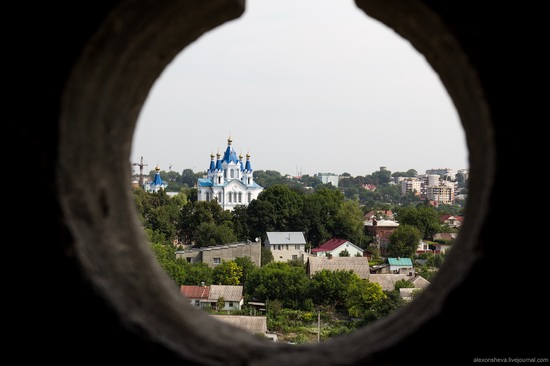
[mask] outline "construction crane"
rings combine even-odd
[[[140,162],[141,163],[134,163],[131,165],[135,166],[139,166],[140,168],[139,183],[139,187],[142,188],[143,188],[143,168],[146,166],[148,166],[148,164],[145,164],[143,160],[143,156],[142,155]]]

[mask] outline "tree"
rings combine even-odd
[[[274,231],[303,231],[304,228],[302,222],[303,195],[300,194],[292,190],[286,185],[275,185],[262,191],[258,196],[257,200],[270,202],[273,207],[275,215],[274,219]]]
[[[233,231],[238,241],[245,241],[249,239],[254,239],[249,236],[249,229],[247,223],[247,219],[248,215],[247,207],[243,205],[238,205],[234,207],[232,213],[232,217]]]
[[[263,245],[261,248],[261,267],[262,267],[274,261],[274,259],[273,254],[271,250],[266,248]]]
[[[266,189],[272,186],[286,183],[286,178],[282,176],[279,172],[271,170],[261,171],[263,170],[256,170],[255,173],[255,182]]]
[[[264,242],[266,238],[266,232],[275,231],[276,219],[276,214],[274,206],[271,202],[257,199],[251,202],[247,207],[247,225],[249,230],[249,234],[253,237],[261,237]]]
[[[177,223],[179,216],[180,209],[177,205],[169,204],[153,208],[150,210],[147,216],[147,220],[145,226],[146,227],[159,232],[163,233],[168,239],[172,240],[176,239],[177,235]]]
[[[345,250],[340,252],[339,255],[339,257],[350,257],[350,253],[349,253],[346,248]]]
[[[371,282],[367,280],[360,280],[352,282],[350,285],[348,296],[346,300],[346,306],[350,316],[359,318],[364,317],[381,302],[385,300],[386,296],[381,287],[378,283]]]
[[[398,290],[401,288],[413,288],[415,287],[413,283],[412,282],[405,279],[401,279],[397,281],[396,281],[394,285],[394,289],[397,290]]]
[[[337,233],[342,233],[346,230],[345,218],[345,213],[338,216],[345,198],[342,191],[325,188],[316,190],[314,194],[307,196],[304,203],[304,210],[309,224],[307,225],[310,229],[306,233],[306,240],[311,243],[315,247],[332,237],[343,237]]]
[[[315,305],[328,305],[336,307],[344,305],[349,295],[351,283],[362,280],[352,271],[341,271],[322,270],[315,273],[311,278],[309,286],[309,295],[312,299]]]
[[[226,222],[220,225],[213,222],[204,222],[200,223],[196,231],[195,238],[195,245],[201,247],[218,245],[235,242],[238,240],[233,232],[232,225]]]
[[[333,223],[333,227],[329,229],[333,237],[347,238],[349,240],[360,245],[364,242],[364,221],[363,214],[357,202],[351,201],[342,201],[337,210]]]
[[[203,202],[190,202],[184,206],[181,210],[178,222],[178,227],[180,234],[184,239],[188,243],[194,242],[197,238],[201,224],[206,223],[210,225],[207,227],[222,226],[227,221],[226,228],[220,230],[211,236],[216,238],[217,244],[225,243],[220,241],[219,237],[232,232],[232,217],[230,212],[224,210],[216,201]],[[203,240],[210,237],[207,233],[201,232],[203,242],[212,242],[212,240]],[[226,242],[235,241],[233,232],[233,237]]]
[[[182,186],[187,187],[194,187],[197,182],[198,177],[202,177],[202,173],[196,175],[192,169],[184,169],[181,174],[180,181]]]
[[[197,286],[206,285],[210,285],[214,283],[213,278],[213,272],[212,268],[205,263],[201,262],[195,262],[186,267],[187,276],[185,285],[192,285]]]
[[[151,248],[160,266],[169,277],[179,286],[185,283],[187,279],[187,272],[185,267],[187,263],[181,260],[177,260],[174,253],[173,246],[159,243],[151,243]]]
[[[218,311],[223,310],[223,309],[225,306],[225,299],[222,295],[222,297],[219,297],[216,302],[216,307]]]
[[[433,235],[441,230],[441,225],[439,221],[439,214],[435,208],[429,205],[421,205],[414,207],[411,206],[398,208],[396,214],[400,225],[407,224],[415,227],[421,232],[421,238],[427,239],[432,237]]]
[[[239,285],[244,285],[247,281],[249,274],[252,273],[256,266],[248,256],[244,256],[246,257],[239,257],[234,259],[234,261],[238,266],[241,270],[242,274]]]
[[[248,294],[254,298],[266,300],[280,300],[286,308],[299,309],[303,304],[307,303],[304,294],[307,293],[307,286],[309,282],[304,266],[292,266],[285,262],[272,262],[260,268],[257,268],[250,274],[244,290]]]
[[[371,308],[365,311],[362,316],[365,323],[367,324],[373,321],[386,317],[393,312],[398,309],[405,305],[405,302],[400,295],[399,290],[394,290],[392,291],[384,291],[385,297],[379,301],[375,302],[371,307]]]
[[[410,225],[401,225],[393,231],[389,238],[389,242],[387,247],[386,252],[389,257],[412,257],[416,252],[421,236],[420,231],[415,227]]]
[[[240,285],[242,276],[243,275],[242,268],[237,265],[234,260],[228,261],[224,260],[214,268],[213,273],[213,280],[215,284],[224,285]]]

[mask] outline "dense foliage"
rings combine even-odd
[[[265,188],[259,196],[247,206],[238,206],[232,211],[225,211],[215,202],[197,202],[195,184],[197,178],[203,175],[186,168],[182,174],[161,172],[162,179],[169,182],[168,190],[177,191],[173,196],[165,192],[147,193],[140,189],[134,190],[137,213],[159,264],[176,285],[243,285],[245,300],[259,299],[267,303],[268,329],[296,335],[288,339],[297,343],[307,342],[318,336],[322,339],[351,332],[358,327],[384,317],[404,305],[398,288],[410,286],[410,281],[398,282],[393,291],[383,291],[379,285],[360,278],[351,271],[322,271],[308,276],[304,263],[297,261],[285,263],[273,261],[272,252],[262,247],[261,266],[257,266],[247,257],[225,261],[213,268],[203,263],[189,263],[185,260],[176,259],[175,250],[182,245],[208,246],[257,239],[264,241],[268,231],[299,231],[304,233],[308,246],[315,247],[334,237],[344,238],[373,253],[373,263],[383,263],[376,246],[369,246],[374,240],[364,231],[364,213],[373,210],[392,210],[401,225],[390,236],[386,254],[395,257],[413,257],[420,239],[428,239],[435,233],[450,229],[440,226],[439,217],[442,213],[461,214],[463,208],[457,205],[442,205],[437,208],[423,203],[413,194],[401,196],[398,186],[391,183],[392,177],[417,175],[415,170],[394,173],[384,170],[362,177],[345,176],[340,182],[340,188],[324,184],[315,176],[304,176],[300,179],[285,177],[274,171],[256,171],[256,182]],[[446,255],[433,253],[425,257],[426,263],[418,266],[417,272],[431,282]],[[318,319],[324,326],[318,335]],[[243,315],[251,310],[244,308]]]

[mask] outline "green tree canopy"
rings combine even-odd
[[[239,285],[245,286],[244,285],[247,281],[248,277],[254,270],[257,267],[248,256],[244,256],[246,257],[239,257],[234,259],[234,262],[238,265],[241,270],[242,274]]]
[[[196,230],[195,239],[195,245],[200,247],[220,245],[222,244],[233,243],[237,241],[237,237],[233,232],[233,228],[230,222],[225,222],[220,225],[213,222],[201,222]]]
[[[350,315],[350,316],[360,318],[365,317],[367,313],[371,311],[387,298],[381,287],[378,283],[371,282],[367,280],[361,280],[359,281],[355,281],[350,284],[349,292],[346,301],[346,306]]]
[[[249,276],[248,280],[245,286],[245,292],[254,298],[272,301],[273,300],[280,300],[287,308],[300,309],[305,302],[304,294],[306,294],[309,281],[306,274],[304,266],[294,266],[284,262],[272,262],[260,268],[256,268]]]
[[[432,237],[433,235],[441,230],[441,225],[439,221],[439,214],[435,208],[429,205],[420,205],[415,207],[411,206],[403,207],[398,208],[396,214],[400,225],[410,225],[415,227],[421,232],[421,238],[427,239]]]
[[[322,270],[315,273],[311,278],[309,286],[309,295],[312,299],[315,305],[330,305],[336,307],[345,305],[350,292],[350,287],[353,283],[362,280],[352,271],[338,271]]]
[[[242,266],[241,268],[234,260],[226,261],[225,260],[214,268],[213,273],[213,280],[215,284],[222,285],[231,285],[235,286],[240,285],[243,274]]]
[[[421,236],[420,231],[415,227],[410,225],[402,224],[392,232],[392,233],[389,237],[389,242],[386,251],[387,256],[392,257],[413,257],[416,252]]]

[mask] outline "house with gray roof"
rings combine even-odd
[[[421,276],[412,276],[408,274],[400,274],[388,273],[386,274],[370,274],[369,281],[376,283],[380,285],[383,291],[393,291],[395,288],[395,284],[397,281],[404,280],[411,282],[415,289],[419,290],[423,290],[429,286],[431,283]],[[404,296],[408,296],[407,294],[404,294]],[[407,293],[408,290],[404,292]]]
[[[267,334],[267,325],[266,316],[253,316],[231,315],[220,315],[212,314],[211,316],[218,320],[233,326],[239,328],[252,334]]]
[[[305,250],[306,242],[303,232],[266,232],[267,237],[264,245],[267,250],[270,250],[273,255],[274,261],[286,262],[293,260],[300,260],[304,261],[308,255]]]
[[[338,270],[345,271],[351,271],[358,275],[362,279],[369,279],[370,274],[368,258],[364,257],[309,257],[307,261],[306,272],[310,278],[316,273],[323,270],[338,271]]]

